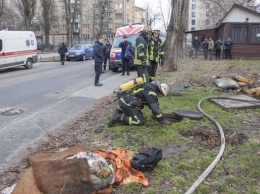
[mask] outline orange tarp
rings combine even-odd
[[[144,174],[143,173],[132,168],[132,167],[130,162],[132,158],[133,157],[128,155],[126,150],[122,148],[118,148],[116,149],[112,149],[108,150],[100,149],[93,152],[104,158],[113,165],[114,169],[115,179],[115,183],[121,185],[130,183],[135,182],[143,184],[144,186],[148,186],[148,181]]]

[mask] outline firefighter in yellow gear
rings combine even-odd
[[[158,65],[158,63],[160,59],[164,59],[163,43],[159,36],[160,34],[160,30],[153,30],[152,35],[150,39],[148,48],[149,58],[150,65],[148,69],[148,72],[150,77],[150,81],[156,80],[155,79],[156,73]]]
[[[119,105],[120,109],[115,110],[109,122],[108,126],[111,127],[115,125],[113,124],[119,123],[127,125],[131,125],[140,126],[145,124],[145,120],[141,111],[144,107],[145,104],[149,107],[153,114],[161,124],[168,125],[172,124],[171,122],[165,119],[159,107],[158,97],[167,96],[170,89],[168,85],[164,83],[161,83],[156,80],[145,84],[141,87],[130,92],[126,92],[121,94],[119,100]]]
[[[148,64],[149,66],[148,44],[149,36],[151,33],[151,29],[147,26],[145,26],[141,31],[139,36],[137,37],[135,46],[134,59],[134,65],[136,66],[137,70],[137,77],[142,77],[145,83],[149,82],[149,74],[147,70]]]

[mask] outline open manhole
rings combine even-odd
[[[23,110],[18,108],[14,108],[11,107],[7,108],[0,108],[0,115],[7,116],[11,116],[23,113],[25,111]]]

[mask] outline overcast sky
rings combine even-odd
[[[144,8],[147,2],[152,8],[153,6],[153,10],[156,10],[157,13],[161,13],[161,11],[159,7],[160,7],[160,3],[159,0],[136,0],[135,2],[136,6]],[[165,20],[168,16],[169,4],[169,0],[161,0],[163,11],[165,18]],[[164,27],[163,20],[158,20],[155,22],[155,26],[151,26],[154,28],[158,28],[163,31],[164,31]]]

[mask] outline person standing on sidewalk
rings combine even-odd
[[[198,37],[195,37],[195,39],[192,43],[193,49],[194,49],[193,54],[193,59],[197,59],[198,52],[200,47],[200,40],[199,42]]]
[[[151,33],[151,29],[148,27],[144,27],[144,29],[140,32],[141,34],[137,37],[135,47],[135,53],[134,64],[137,68],[137,77],[142,77],[145,83],[149,82],[149,74],[147,70],[147,66],[149,65],[148,46],[148,42],[149,34]]]
[[[126,75],[125,74],[127,62],[127,59],[124,57],[126,52],[126,48],[127,48],[130,42],[127,40],[127,36],[123,36],[123,40],[119,45],[119,46],[121,49],[122,65],[122,76]]]
[[[208,50],[209,56],[209,60],[212,60],[212,54],[214,47],[214,42],[210,37],[209,39]]]
[[[102,64],[104,61],[104,52],[103,54],[104,49],[103,44],[104,40],[103,37],[98,37],[98,39],[95,43],[94,47],[93,48],[93,56],[95,63],[95,71],[96,75],[95,76],[95,80],[94,85],[97,86],[101,86],[104,84],[99,83],[99,79],[102,72]]]
[[[127,75],[130,75],[130,65],[132,65],[134,60],[134,48],[131,42],[129,42],[129,44],[127,48],[126,49],[125,55],[124,57],[126,61],[126,69]]]
[[[62,43],[58,50],[59,55],[60,53],[61,65],[64,65],[65,63],[65,55],[68,50],[67,49],[66,45],[63,43]]]
[[[110,57],[110,53],[112,46],[113,45],[111,45],[109,40],[107,40],[106,43],[106,45],[104,45],[104,61],[103,70],[105,71],[106,70],[107,62],[107,60],[109,65]]]

